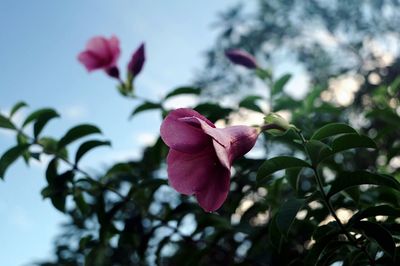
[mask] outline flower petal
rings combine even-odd
[[[102,65],[101,59],[98,58],[96,54],[94,54],[90,51],[83,51],[85,52],[81,52],[78,56],[78,60],[85,66],[88,71],[92,71],[97,69],[101,67]]]
[[[198,126],[182,119],[182,118],[195,117],[199,118],[202,121],[206,121],[207,125],[208,124],[214,125],[212,123],[198,113],[191,109],[181,108],[170,112],[163,122],[160,129],[160,133],[161,137],[166,144],[172,149],[182,152],[189,153],[195,153],[199,152],[204,149],[204,147],[211,143],[211,139],[208,135],[204,133],[202,129]]]
[[[196,193],[195,195],[199,204],[204,210],[209,212],[214,211],[220,208],[225,201],[229,192],[230,186],[230,171],[224,167],[220,167],[213,170],[212,175],[210,177],[206,187],[202,190]]]
[[[202,151],[198,153],[192,154],[185,153],[170,149],[167,159],[168,169],[167,167],[169,181],[170,185],[179,192],[186,195],[191,195],[208,189],[209,184],[214,183],[214,179],[219,179],[222,171],[228,172],[227,173],[229,183],[229,172],[223,167],[220,164],[212,146],[210,144]]]
[[[258,138],[259,132],[256,128],[247,126],[232,126],[220,129],[225,137],[230,139],[230,144],[227,150],[229,155],[229,159],[230,163],[237,158],[242,156],[251,150],[255,144]]]

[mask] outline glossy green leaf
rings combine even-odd
[[[334,139],[331,145],[332,148],[334,153],[337,153],[346,150],[356,148],[371,148],[376,149],[376,145],[374,141],[368,137],[366,136],[355,134],[345,134]]]
[[[399,208],[395,208],[389,205],[379,205],[377,206],[373,206],[360,211],[353,215],[349,221],[348,224],[349,225],[353,224],[365,218],[374,217],[379,215],[386,216],[400,217],[400,210]]]
[[[346,134],[350,133],[357,134],[357,132],[351,127],[346,124],[342,123],[332,123],[324,126],[320,128],[312,135],[311,139],[314,140],[323,140],[323,139],[342,134]]]
[[[41,117],[45,117],[55,113],[56,115],[56,111],[54,109],[48,108],[41,108],[43,109],[39,109],[33,112],[29,115],[28,116],[23,123],[22,127],[24,127],[28,125],[28,124],[41,118]]]
[[[382,186],[386,186],[396,190],[400,191],[400,184],[397,180],[392,177],[387,175],[377,174],[365,171],[358,171],[354,172],[343,172],[339,174],[331,184],[331,187],[328,193],[328,198],[339,192],[348,188],[365,184],[377,185]]]
[[[248,96],[242,100],[239,104],[239,107],[241,107],[258,112],[263,113],[262,109],[256,104],[256,101],[263,98],[263,97],[255,95],[250,95],[252,96]]]
[[[34,124],[34,126],[33,130],[35,139],[37,138],[45,126],[51,119],[59,117],[59,114],[55,111],[51,109],[41,113]]]
[[[19,110],[24,107],[28,106],[25,102],[21,101],[19,102],[17,102],[12,108],[10,112],[10,117],[11,117]]]
[[[200,88],[192,87],[187,86],[189,87],[179,87],[174,90],[173,90],[167,94],[164,98],[165,99],[167,99],[174,96],[185,94],[193,94],[198,95],[202,92]]]
[[[0,128],[12,129],[16,129],[16,128],[12,122],[6,117],[1,114],[0,115]]]
[[[87,124],[81,124],[83,125],[79,125],[72,128],[59,140],[58,144],[58,148],[59,150],[76,140],[92,134],[96,134],[101,133],[100,129],[97,127],[93,125]]]
[[[294,157],[286,156],[278,156],[280,157],[275,157],[268,160],[263,163],[259,169],[257,175],[257,181],[260,182],[266,179],[267,178],[272,174],[278,171],[290,168],[305,167],[312,167],[308,163],[300,159]]]
[[[322,142],[315,140],[311,140],[307,142],[305,146],[308,154],[310,157],[311,161],[314,166],[316,166],[325,159],[332,155],[332,150],[329,146]]]
[[[271,90],[272,95],[278,94],[278,93],[282,92],[285,86],[291,78],[293,76],[290,74],[286,74],[282,76],[273,84],[272,91]]]
[[[276,220],[277,226],[279,230],[283,235],[287,236],[291,226],[297,214],[297,213],[303,205],[304,204],[304,200],[297,199],[293,198],[292,198],[283,203],[283,204],[279,209],[277,213]]]
[[[130,116],[131,117],[135,116],[135,115],[144,111],[156,109],[162,109],[162,107],[160,103],[148,102],[147,101],[138,106],[134,109]]]
[[[367,221],[360,221],[354,225],[355,228],[360,229],[364,232],[367,237],[375,240],[381,248],[391,256],[393,257],[395,253],[395,250],[396,246],[393,238],[391,234],[387,229],[380,225],[380,224]]]
[[[75,158],[75,164],[79,164],[78,163],[83,156],[89,151],[97,147],[102,146],[109,146],[112,144],[108,141],[92,140],[90,140],[81,144],[76,153]]]
[[[18,145],[13,147],[9,149],[4,153],[0,159],[0,178],[3,179],[6,171],[10,165],[16,161],[28,148],[31,145],[27,144],[22,144],[24,145]]]

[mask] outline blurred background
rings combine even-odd
[[[94,175],[101,175],[113,162],[141,159],[143,147],[156,144],[161,117],[157,111],[143,113],[129,121],[129,115],[137,104],[119,96],[114,88],[116,83],[101,72],[89,73],[75,59],[90,37],[99,35],[120,37],[122,53],[119,65],[123,72],[132,53],[143,40],[146,44],[146,62],[143,71],[135,82],[137,94],[158,101],[172,88],[194,84],[203,89],[200,97],[178,97],[164,103],[166,109],[194,105],[214,99],[225,108],[236,108],[241,100],[250,94],[269,98],[269,88],[246,69],[231,64],[224,56],[224,50],[231,48],[241,48],[254,55],[259,64],[270,70],[276,80],[287,74],[291,75],[273,108],[265,103],[260,103],[261,112],[280,111],[282,115],[302,126],[306,134],[323,124],[334,121],[348,122],[383,145],[368,161],[387,172],[398,175],[400,166],[399,117],[399,48],[400,2],[395,0],[357,1],[338,0],[334,1],[315,0],[304,2],[287,0],[219,1],[131,1],[127,0],[111,1],[100,0],[57,2],[46,0],[32,2],[0,0],[1,53],[0,76],[0,111],[6,115],[17,101],[26,101],[32,109],[49,106],[57,108],[62,118],[55,121],[46,129],[49,135],[59,136],[73,125],[89,121],[102,129],[104,136],[113,141],[112,149],[102,148],[88,156],[81,166]],[[71,220],[53,208],[49,200],[43,201],[40,192],[46,182],[42,176],[48,162],[46,158],[41,163],[33,161],[28,169],[20,159],[7,173],[5,181],[0,184],[0,260],[2,265],[24,265],[52,257],[54,240],[61,230],[61,225]],[[237,190],[237,199],[222,212],[227,218],[240,219],[249,208],[243,200],[247,191]],[[15,135],[0,129],[0,151],[7,150]],[[283,139],[278,153],[269,143],[259,144],[263,155],[267,146],[270,152],[278,154],[293,148]],[[251,226],[265,225],[265,216],[257,216],[265,210],[261,207],[249,215],[260,218],[252,221]],[[261,116],[239,107],[240,117],[255,122]],[[21,122],[27,111],[23,111],[14,118],[17,123]],[[365,157],[359,157],[355,166],[366,164]],[[243,255],[250,249],[249,244],[237,252]],[[254,188],[257,193],[265,193]]]
[[[100,126],[107,138],[116,140],[113,144],[113,149],[100,150],[85,162],[85,167],[99,172],[114,161],[138,157],[140,149],[156,140],[161,119],[156,114],[145,114],[130,122],[128,118],[134,107],[132,102],[118,96],[114,88],[116,83],[98,71],[90,75],[77,60],[77,54],[83,50],[89,38],[99,35],[108,36],[114,35],[119,37],[122,51],[120,67],[125,68],[131,55],[141,42],[146,42],[147,59],[143,73],[137,81],[137,94],[153,99],[157,99],[165,95],[170,88],[189,84],[193,79],[195,71],[201,69],[204,62],[203,53],[216,37],[216,32],[212,30],[212,24],[216,19],[218,13],[236,1],[204,1],[190,3],[186,1],[135,1],[123,0],[115,2],[105,1],[69,1],[64,3],[44,0],[36,2],[0,0],[1,57],[3,62],[0,67],[0,111],[7,113],[17,101],[26,101],[32,109],[43,107],[56,107],[63,118],[48,127],[50,133],[59,136],[69,127],[75,124],[90,121]],[[45,182],[43,175],[46,165],[33,162],[30,168],[25,167],[21,160],[7,174],[8,178],[0,187],[0,240],[2,244],[0,259],[2,265],[25,265],[50,254],[54,238],[65,218],[52,208],[49,201],[43,201],[40,192]],[[13,133],[0,129],[0,149],[5,150],[14,139]],[[121,118],[120,123],[115,125],[115,117]]]

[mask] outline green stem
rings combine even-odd
[[[324,202],[332,216],[336,222],[339,226],[341,230],[352,244],[354,246],[358,248],[363,252],[366,254],[371,265],[373,266],[375,265],[375,261],[369,254],[364,246],[360,247],[357,243],[356,239],[349,233],[344,225],[338,217],[335,210],[332,205],[326,193],[325,193],[323,185],[322,180],[318,172],[317,166],[312,165],[312,168],[317,184],[319,190],[323,198]],[[295,130],[303,144],[306,153],[309,158],[310,156],[308,153],[305,144],[306,146],[307,141],[300,130]]]

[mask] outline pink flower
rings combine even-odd
[[[94,37],[88,41],[87,45],[85,50],[78,55],[78,60],[85,66],[88,71],[102,69],[113,74],[118,70],[116,67],[116,62],[120,54],[119,41],[117,37],[113,36],[109,39],[100,36],[98,37]]]
[[[145,61],[145,47],[143,42],[137,49],[132,56],[131,60],[128,65],[128,72],[132,74],[133,77],[137,76],[141,71]]]
[[[167,159],[169,183],[174,189],[183,194],[188,195],[195,195],[200,206],[206,211],[214,211],[220,208],[226,199],[230,188],[230,171],[233,160],[247,153],[254,145],[259,133],[256,128],[245,126],[233,126],[221,129],[215,127],[215,125],[206,118],[194,110],[185,108],[181,108],[170,112],[161,125],[161,137],[170,149]]]
[[[258,67],[256,60],[253,56],[246,52],[246,51],[238,49],[230,49],[232,50],[227,50],[225,53],[226,57],[233,63],[239,65],[241,65],[245,67],[250,69],[254,69]]]

